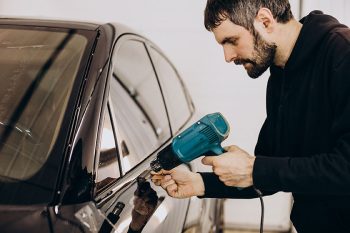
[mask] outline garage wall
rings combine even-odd
[[[206,1],[202,0],[113,0],[62,0],[58,1],[50,0],[0,0],[0,16],[36,17],[65,19],[90,20],[104,22],[116,21],[124,23],[142,33],[159,45],[174,63],[183,77],[191,93],[198,110],[203,114],[219,111],[226,116],[231,125],[231,134],[224,145],[234,144],[238,145],[247,151],[253,153],[259,130],[265,118],[265,91],[268,73],[256,80],[249,79],[243,67],[225,63],[222,49],[216,43],[212,34],[206,31],[203,25],[203,12]],[[230,226],[253,227],[257,228],[260,220],[260,205],[258,200],[227,200],[225,210],[225,222]],[[289,194],[280,193],[272,197],[265,198],[266,215],[265,220],[268,229],[284,229],[289,228],[289,214],[291,201]],[[299,13],[299,0],[290,0],[294,14],[298,19]]]
[[[301,12],[303,16],[308,14],[310,11],[315,10],[321,10],[326,14],[327,14],[331,15],[335,17],[342,23],[348,25],[350,25],[350,16],[349,12],[350,8],[350,1],[348,0],[332,0],[334,1],[328,0],[302,0],[302,12]]]

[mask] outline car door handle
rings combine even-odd
[[[114,223],[115,224],[116,224],[120,217],[120,215],[123,210],[125,206],[125,204],[121,202],[117,202],[117,203],[113,210],[108,214],[107,219],[105,219],[100,229],[99,233],[109,233],[112,231]],[[112,223],[113,225],[109,224]]]

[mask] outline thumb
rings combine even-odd
[[[202,163],[205,165],[209,165],[212,166],[213,164],[213,162],[215,158],[215,156],[206,156],[202,159]]]

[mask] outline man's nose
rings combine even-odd
[[[224,46],[224,52],[225,60],[228,64],[229,63],[233,61],[237,58],[237,54],[235,50],[231,48],[225,48]]]

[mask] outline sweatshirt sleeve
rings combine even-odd
[[[253,170],[253,181],[255,186],[260,189],[293,192],[309,194],[316,193],[320,194],[345,195],[350,195],[350,97],[350,53],[348,53],[339,64],[334,67],[330,80],[330,97],[333,108],[334,116],[331,122],[330,131],[334,137],[336,142],[333,148],[330,152],[311,155],[306,157],[289,157],[289,158],[257,156],[255,162]]]
[[[204,184],[205,188],[205,192],[204,196],[199,196],[199,198],[228,198],[245,199],[254,198],[258,197],[256,193],[252,187],[250,187],[242,189],[238,189],[235,187],[226,186],[224,183],[219,180],[218,176],[217,176],[213,173],[199,173],[202,177]],[[270,195],[273,193],[269,192],[263,192],[263,195]]]

